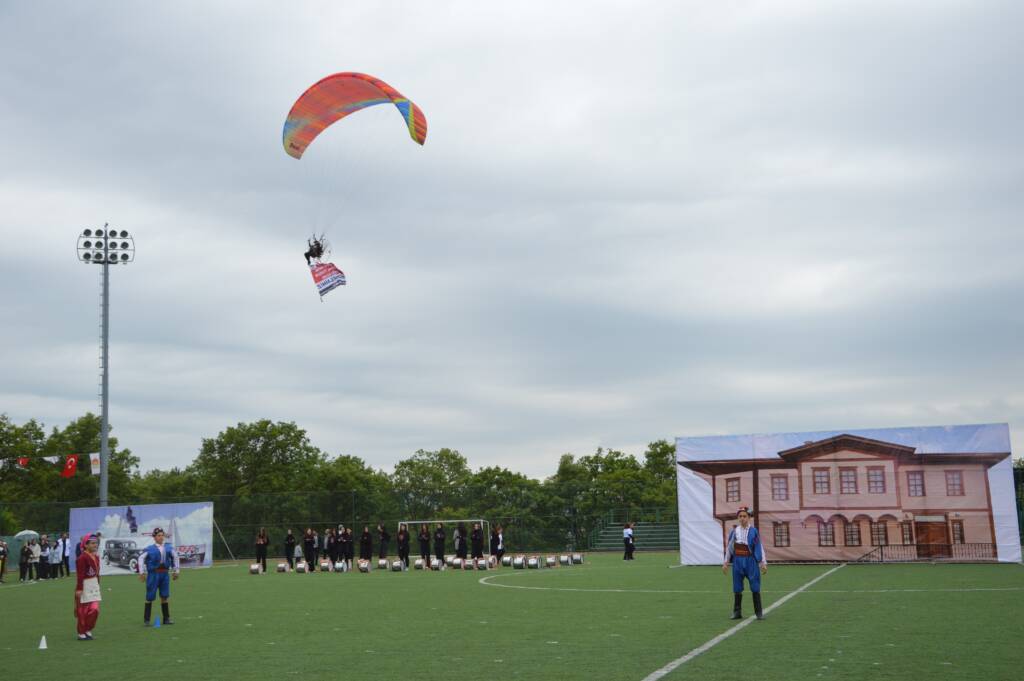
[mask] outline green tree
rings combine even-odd
[[[463,506],[464,487],[471,477],[466,458],[456,450],[444,448],[434,451],[418,450],[413,456],[398,463],[391,478],[392,484],[403,513],[411,518],[425,519],[439,515],[446,515]]]

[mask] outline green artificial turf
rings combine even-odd
[[[159,660],[169,673],[205,679],[371,677],[389,679],[464,675],[520,679],[591,679],[637,681],[731,628],[731,580],[714,567],[668,568],[678,556],[643,553],[631,564],[614,555],[588,555],[586,565],[534,571],[444,572],[249,575],[245,563],[188,571],[172,587],[171,609],[174,627],[142,628],[143,585],[134,577],[106,577],[96,642],[77,642],[72,611],[73,579],[0,587],[0,651],[4,671],[21,680],[52,678],[85,665],[90,679],[123,679],[145,673],[146,661]],[[837,570],[755,622],[668,674],[665,679],[913,679],[1016,679],[1020,677],[1020,615],[1024,610],[1024,567],[1017,565],[850,565]],[[772,566],[764,581],[765,608],[835,566]],[[47,636],[48,650],[38,650],[40,636]],[[743,614],[753,614],[748,593]]]

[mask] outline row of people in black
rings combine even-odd
[[[294,569],[296,559],[304,559],[310,572],[314,570],[318,555],[334,564],[343,560],[351,570],[354,554],[354,538],[351,529],[339,524],[337,531],[328,528],[322,537],[313,529],[307,528],[302,536],[301,545],[289,528],[284,541],[284,555],[290,569]],[[473,558],[483,558],[484,534],[478,521],[468,533],[464,523],[459,523],[453,533],[455,557],[468,559],[467,539]],[[444,562],[447,533],[443,523],[438,523],[432,533],[427,524],[421,524],[417,536],[421,558],[426,562],[430,561],[432,544],[434,555]],[[400,526],[396,538],[398,557],[405,567],[409,567],[410,545],[410,533],[405,523]],[[265,528],[261,528],[255,540],[257,561],[261,566],[262,571],[266,573],[266,563],[270,540]],[[368,525],[364,525],[359,541],[359,560],[371,560],[373,553],[373,538]],[[490,553],[500,559],[505,552],[503,528],[497,525],[491,532]],[[379,559],[387,558],[391,536],[382,523],[378,523],[376,529]]]

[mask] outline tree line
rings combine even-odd
[[[588,535],[608,520],[609,510],[631,509],[635,518],[642,520],[645,508],[671,513],[675,510],[675,447],[664,439],[651,442],[640,458],[612,449],[599,449],[589,455],[562,454],[551,476],[540,480],[498,465],[471,469],[465,456],[455,449],[419,450],[395,464],[393,473],[371,467],[359,457],[346,454],[331,455],[313,444],[304,430],[294,423],[263,420],[229,426],[213,437],[203,439],[196,457],[185,467],[139,472],[139,458],[110,435],[109,492],[111,505],[213,500],[216,523],[231,548],[246,549],[259,526],[281,534],[287,529],[320,528],[341,523],[357,525],[431,518],[482,518],[505,525],[508,538],[525,549],[585,547]],[[98,477],[90,475],[85,457],[76,476],[61,478],[61,466],[41,458],[99,451],[100,419],[90,412],[62,428],[47,429],[34,419],[20,425],[0,414],[0,535],[28,528],[43,530],[64,528],[69,507],[97,505]],[[29,457],[28,467],[18,466],[18,457]]]

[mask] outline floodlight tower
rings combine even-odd
[[[126,230],[109,229],[106,223],[102,229],[85,229],[78,238],[77,247],[78,259],[85,264],[102,265],[101,309],[101,406],[100,476],[99,497],[100,506],[108,506],[108,473],[109,451],[108,435],[109,427],[108,415],[109,399],[109,269],[111,265],[121,264],[126,265],[134,260],[135,252],[134,240]]]

